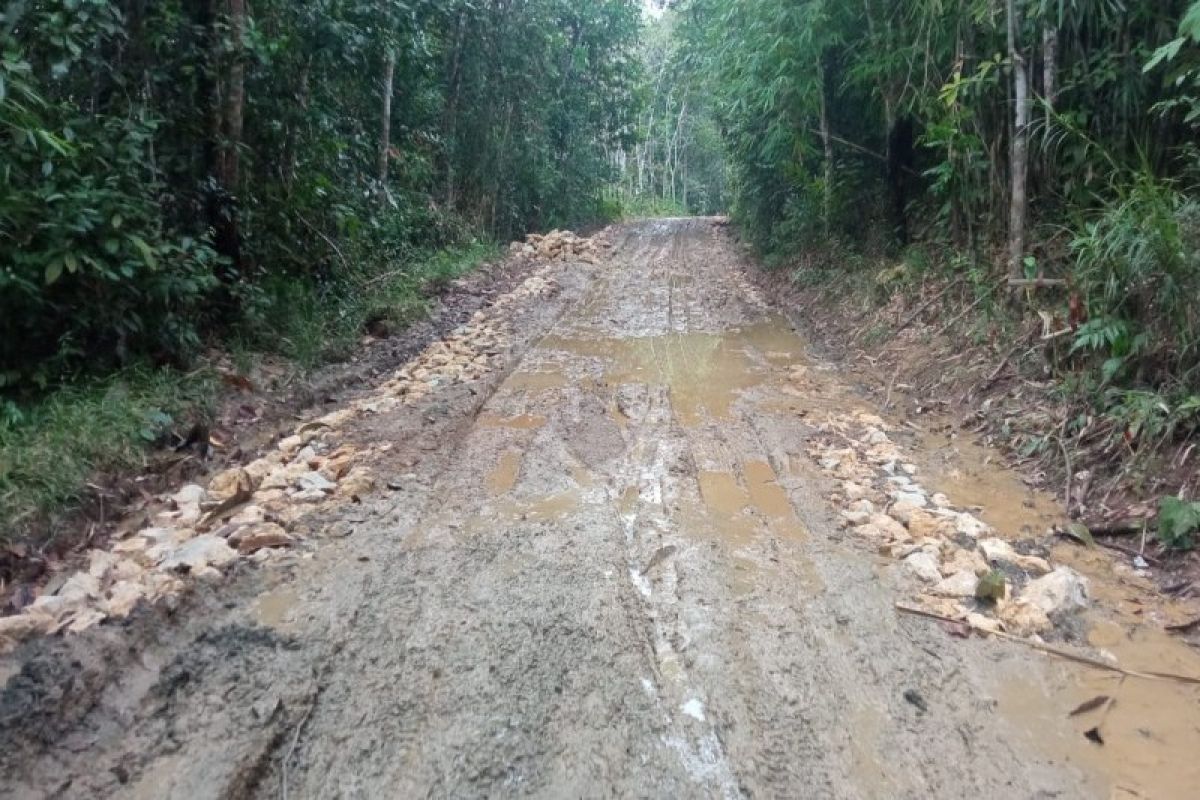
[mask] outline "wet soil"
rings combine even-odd
[[[352,437],[393,446],[379,454],[377,491],[304,520],[319,546],[260,564],[243,563],[220,585],[200,587],[174,607],[146,610],[125,624],[28,645],[0,663],[0,794],[18,797],[204,797],[617,796],[890,798],[971,797],[1189,797],[1196,783],[1200,689],[1167,682],[1149,682],[1050,658],[1010,642],[956,638],[936,623],[895,613],[910,577],[851,539],[836,524],[829,480],[806,455],[818,419],[831,412],[879,410],[831,363],[822,361],[751,283],[738,250],[711,220],[646,221],[619,229],[612,254],[597,266],[569,262],[555,268],[560,293],[516,308],[503,366],[482,383],[454,385],[359,421]],[[908,446],[929,487],[973,506],[1005,536],[1018,541],[1040,536],[1056,510],[978,448],[962,440],[937,441],[914,431]],[[1096,610],[1064,635],[1089,652],[1107,651],[1124,664],[1200,675],[1196,655],[1160,632],[1160,622],[1185,612],[1095,568]],[[1114,701],[1073,717],[1068,713],[1099,693]],[[1099,728],[1103,745],[1083,736]]]

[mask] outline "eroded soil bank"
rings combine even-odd
[[[821,361],[750,280],[736,249],[713,220],[646,221],[617,229],[601,258],[551,261],[462,335],[329,409],[264,474],[283,474],[275,522],[291,541],[236,560],[206,582],[185,575],[186,592],[78,633],[31,640],[1,662],[0,757],[4,793],[22,797],[326,797],[437,796],[1188,797],[1199,782],[1198,686],[1095,668],[895,610],[897,601],[990,625],[1034,624],[1041,639],[1122,668],[1200,675],[1200,658],[1161,632],[1161,624],[1197,610],[1166,602],[1094,552],[1047,547],[1041,536],[1058,511],[972,445],[890,418],[841,376],[838,365]],[[997,568],[1018,617],[1006,621],[1002,605],[937,591],[944,581],[974,573],[982,540],[1012,546],[978,572]],[[1086,577],[1086,598],[1038,618],[1027,606],[1044,565]],[[355,454],[347,472],[309,478],[346,451]],[[1072,716],[1071,712],[1101,694],[1110,700]],[[363,480],[344,491],[353,468]]]

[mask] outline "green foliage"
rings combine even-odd
[[[183,412],[204,416],[214,400],[214,385],[207,372],[182,376],[173,371],[134,367],[114,374],[102,380],[83,382],[57,392],[9,417],[0,412],[0,503],[6,536],[14,533],[33,515],[50,512],[77,498],[85,483],[108,470],[135,469],[144,464],[146,443],[157,440],[180,422]]]
[[[1174,497],[1165,497],[1160,500],[1158,519],[1158,535],[1161,542],[1170,549],[1189,550],[1194,547],[1194,536],[1200,529],[1200,503],[1184,501]]]
[[[634,0],[531,0],[518,6],[462,0],[261,0],[235,19],[235,4],[173,0],[31,0],[6,5],[0,19],[0,279],[0,391],[18,400],[84,373],[100,373],[140,359],[186,365],[210,339],[276,324],[291,290],[310,295],[322,306],[345,304],[341,295],[371,276],[390,274],[422,253],[476,238],[516,236],[530,228],[581,224],[602,213],[603,192],[614,173],[607,154],[631,141],[638,63],[633,56],[642,18]],[[389,88],[388,139],[383,138],[382,111]]]

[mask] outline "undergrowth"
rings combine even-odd
[[[0,426],[0,542],[11,537],[34,516],[60,509],[78,498],[87,483],[101,474],[117,470],[133,470],[145,464],[148,448],[160,440],[183,419],[211,414],[217,395],[213,373],[204,369],[185,374],[166,368],[133,367],[107,377],[65,386],[23,409],[9,403]]]
[[[79,378],[33,398],[0,400],[0,542],[18,537],[31,521],[65,510],[84,495],[89,482],[106,473],[135,470],[145,465],[149,451],[172,431],[213,415],[219,395],[214,372],[204,366],[187,372],[167,367],[133,366],[103,378]],[[267,282],[258,299],[261,322],[233,331],[221,347],[230,351],[237,368],[248,372],[259,354],[279,354],[304,371],[346,356],[368,329],[395,333],[427,312],[429,298],[500,252],[495,243],[473,242],[420,256],[391,269],[348,271],[335,282],[284,280]]]

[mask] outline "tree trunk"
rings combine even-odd
[[[385,198],[391,145],[390,139],[394,77],[396,62],[396,54],[394,48],[389,48],[385,59],[382,83],[382,103],[377,174],[379,183],[380,196]]]
[[[246,0],[228,0],[227,6],[229,35],[230,57],[225,98],[223,155],[222,160],[222,181],[230,192],[236,191],[240,170],[240,156],[239,151],[244,126],[245,82],[244,44],[246,22]]]
[[[445,202],[448,209],[454,209],[456,202],[456,178],[454,170],[455,156],[454,152],[457,123],[457,107],[461,85],[461,60],[466,24],[466,11],[459,11],[449,77],[449,98],[443,116],[443,135],[446,149]]]
[[[1013,77],[1014,122],[1012,135],[1010,164],[1011,174],[1008,269],[1011,278],[1022,278],[1026,244],[1026,233],[1025,228],[1028,211],[1027,189],[1030,109],[1028,64],[1019,46],[1020,19],[1013,0],[1007,0],[1008,45]]]
[[[832,226],[832,214],[834,171],[834,152],[831,128],[828,111],[825,71],[819,57],[817,64],[819,86],[820,128],[824,152],[824,178],[823,217],[824,231],[826,238],[830,237]]]

